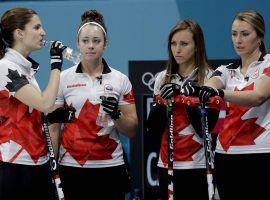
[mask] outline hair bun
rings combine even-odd
[[[97,10],[93,9],[92,9],[90,10],[89,10],[85,12],[81,15],[81,19],[82,23],[84,21],[92,21],[99,22],[103,22],[103,17]]]

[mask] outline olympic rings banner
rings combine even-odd
[[[130,146],[130,168],[132,179],[132,188],[137,191],[140,190],[144,200],[156,200],[160,199],[159,197],[158,182],[158,176],[157,165],[159,149],[160,142],[158,137],[154,135],[147,134],[145,126],[146,120],[151,107],[154,85],[155,79],[158,73],[159,72],[165,69],[166,61],[129,61],[129,78],[132,84],[135,96],[136,107],[138,116],[139,124],[136,136],[131,139]],[[223,64],[228,64],[233,62],[233,60],[210,60],[210,64],[215,68]]]

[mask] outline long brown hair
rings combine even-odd
[[[199,85],[203,85],[206,74],[206,73],[209,69],[209,66],[205,48],[204,36],[201,28],[198,23],[197,23],[193,20],[189,19],[185,19],[185,20],[179,22],[174,26],[170,32],[168,39],[168,46],[167,44],[168,52],[168,59],[166,67],[166,76],[164,82],[166,83],[171,82],[172,76],[172,75],[177,73],[178,69],[179,66],[175,60],[171,50],[171,41],[174,34],[178,32],[183,30],[187,30],[191,31],[193,35],[193,39],[195,43],[195,47],[196,49],[194,57],[194,64],[197,68],[198,66],[198,71],[196,79],[198,80]]]
[[[2,14],[0,25],[0,59],[4,57],[6,49],[6,46],[12,47],[14,44],[14,36],[13,32],[17,29],[25,30],[25,25],[29,23],[30,22],[33,15],[37,15],[37,14],[34,10],[26,8],[18,7],[7,10],[3,15]]]

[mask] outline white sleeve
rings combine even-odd
[[[227,65],[222,65],[216,69],[213,73],[211,77],[215,77],[219,79],[220,79],[220,80],[223,84],[226,89],[227,81],[227,80],[229,76],[229,71],[227,67],[229,66]]]
[[[132,88],[132,85],[129,79],[126,75],[122,74],[121,86],[121,90],[119,100],[119,105],[134,104],[135,104],[135,100],[134,95]]]
[[[263,64],[262,68],[263,68],[262,74],[267,76],[270,77],[270,54],[266,54],[264,58]]]
[[[154,88],[154,96],[160,95],[160,88],[163,84],[164,83],[164,79],[166,71],[165,70],[160,72],[159,72],[156,77],[155,79]]]

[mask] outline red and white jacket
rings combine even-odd
[[[108,66],[105,60],[103,59],[104,68],[101,76],[94,80],[87,74],[82,72],[82,68],[81,64],[76,65],[66,70],[61,73],[60,86],[56,102],[56,104],[65,105],[63,104],[72,105],[76,110],[75,119],[70,123],[65,124],[61,134],[60,159],[60,165],[88,168],[98,168],[116,166],[124,164],[123,156],[123,152],[118,132],[114,125],[107,127],[102,127],[97,125],[96,121],[100,107],[101,102],[100,97],[107,94],[114,94],[119,99],[119,105],[135,104],[134,95],[132,91],[132,86],[127,76],[120,72]]]
[[[14,49],[8,48],[4,57],[0,61],[0,160],[4,162],[29,165],[38,165],[43,164],[48,161],[47,153],[46,140],[45,136],[42,131],[41,116],[40,112],[24,104],[14,97],[15,94],[19,89],[27,84],[30,84],[40,90],[38,85],[34,76],[38,69],[38,64],[30,58],[27,59]]]
[[[240,106],[233,103],[228,103],[228,113],[226,117],[222,128],[218,137],[216,152],[227,154],[239,154],[262,153],[270,153],[270,99],[269,99],[259,106],[254,107]],[[257,80],[264,76],[270,76],[270,54],[263,54],[258,61],[251,63],[247,71],[245,77],[240,71],[240,65],[239,61],[235,63],[217,68],[213,75],[221,80],[226,90],[239,91],[255,90]]]
[[[174,136],[173,140],[174,142],[174,158],[173,169],[188,169],[205,168],[205,158],[203,144],[203,140],[196,133],[190,121],[184,104],[179,103],[175,103],[173,112],[174,124],[173,132]],[[163,168],[167,168],[168,150],[168,143],[167,139],[168,135],[168,129],[166,128],[162,136],[158,166]],[[160,95],[160,88],[164,82],[164,78],[166,73],[165,69],[157,75],[155,82],[154,91],[154,95],[156,96]],[[171,82],[181,85],[184,80],[180,76],[176,74],[173,78]],[[209,78],[212,72],[209,72],[205,80]]]

